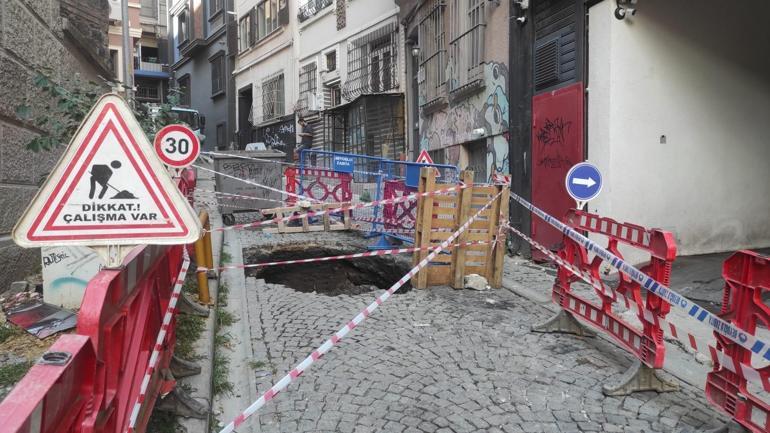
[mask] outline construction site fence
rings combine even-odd
[[[174,320],[167,328],[163,347],[154,347],[184,260],[184,245],[162,246],[150,245],[137,248],[128,255],[119,269],[101,269],[87,284],[74,333],[61,335],[32,367],[0,405],[0,432],[27,433],[122,433],[126,431],[153,349],[159,349],[159,355],[144,396],[140,400],[141,406],[135,427],[143,432],[158,396],[173,389],[175,382],[169,368],[176,339]],[[180,190],[191,199],[195,181],[195,173],[187,169],[176,179]],[[208,260],[206,249],[210,252],[210,240],[201,239],[197,259],[203,263]]]

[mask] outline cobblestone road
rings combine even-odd
[[[257,432],[582,432],[696,432],[716,425],[724,419],[708,406],[701,391],[684,384],[680,392],[663,394],[641,393],[624,398],[606,397],[600,392],[602,383],[616,378],[632,363],[629,355],[601,339],[581,339],[574,336],[530,333],[529,326],[551,315],[542,307],[505,289],[484,292],[435,288],[425,291],[412,290],[392,298],[336,348],[247,422]],[[258,390],[262,392],[372,300],[374,294],[330,296],[300,292],[249,277],[246,286],[250,322]]]

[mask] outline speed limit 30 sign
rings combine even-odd
[[[166,165],[176,168],[183,168],[192,164],[198,157],[201,151],[200,142],[193,130],[188,127],[181,125],[168,125],[161,129],[155,136],[154,145],[155,150],[159,157]]]

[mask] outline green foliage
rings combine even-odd
[[[49,151],[60,145],[66,145],[72,138],[82,121],[102,94],[106,93],[106,86],[92,81],[85,81],[78,75],[59,81],[50,78],[50,70],[33,77],[32,84],[39,92],[28,96],[24,104],[17,106],[15,112],[18,117],[36,127],[42,134],[27,142],[27,148],[33,151]],[[152,138],[159,129],[169,124],[181,123],[171,109],[180,101],[176,91],[172,90],[167,96],[165,104],[149,104],[131,100],[129,105],[133,107],[134,114],[148,137]]]
[[[233,314],[223,309],[217,309],[216,315],[218,322],[218,326],[223,327],[228,327],[237,321]]]
[[[213,395],[219,395],[230,394],[233,392],[234,388],[233,384],[227,379],[230,361],[228,357],[220,351],[216,351],[215,353],[213,365]]]
[[[22,334],[21,328],[14,326],[6,322],[0,326],[0,343],[2,343],[14,336]]]
[[[153,411],[148,423],[146,430],[149,433],[176,433],[177,429],[177,416],[171,413],[159,411]]]
[[[27,372],[32,367],[33,363],[32,361],[10,364],[0,367],[0,386],[8,386],[16,384]]]
[[[222,251],[220,257],[220,261],[222,266],[226,266],[227,264],[231,263],[232,259],[232,257],[230,253],[226,251]]]
[[[188,360],[193,360],[197,358],[194,349],[194,345],[198,340],[205,329],[205,319],[194,315],[180,314],[176,316],[176,335],[175,354],[181,358]]]

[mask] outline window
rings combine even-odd
[[[299,107],[308,110],[317,110],[318,108],[312,102],[317,89],[317,66],[315,61],[302,67],[299,76],[299,84],[300,100]]]
[[[284,109],[285,105],[284,100],[284,77],[283,72],[271,78],[264,80],[262,84],[262,103],[263,113],[262,120],[265,121],[275,118],[284,114]]]
[[[136,86],[136,98],[143,102],[152,102],[157,103],[161,102],[160,82],[155,80],[151,80],[137,79],[135,84]]]
[[[333,0],[307,0],[299,9],[298,15],[298,19],[300,23],[304,22],[320,12],[327,7],[333,4]]]
[[[190,75],[186,74],[177,80],[179,95],[179,105],[189,107],[191,104],[190,88],[191,89]]]
[[[216,147],[219,149],[225,149],[229,146],[226,145],[226,123],[223,122],[216,125]]]
[[[223,8],[225,0],[209,0],[209,16],[211,17],[221,12]]]
[[[450,92],[479,81],[482,77],[484,56],[485,5],[487,0],[452,0],[450,31],[452,38],[450,42],[450,54],[448,83]]]
[[[420,46],[418,80],[419,94],[419,105],[423,106],[435,101],[442,96],[446,80],[446,59],[444,19],[444,2],[440,0],[432,0],[428,7],[423,7],[419,22],[418,37]]]
[[[273,32],[279,27],[278,20],[278,0],[266,0],[257,6],[257,17],[258,39],[262,39]]]
[[[211,91],[212,95],[217,95],[223,93],[225,89],[225,71],[224,54],[220,52],[215,57],[210,60],[211,72]]]
[[[141,0],[140,16],[144,17],[153,18],[158,18],[158,7],[157,0]]]
[[[253,45],[252,39],[253,41],[252,23],[251,18],[252,14],[250,13],[242,17],[239,22],[238,41],[238,47],[239,51],[243,51]]]
[[[398,52],[399,36],[397,23],[391,23],[375,30],[349,43],[347,56],[348,68],[347,80],[343,87],[343,95],[345,99],[351,101],[361,94],[367,94],[378,93],[397,89],[399,85],[398,80]]]
[[[341,104],[341,91],[339,82],[325,86],[324,91],[324,108],[332,108],[337,106]]]
[[[110,57],[112,69],[112,72],[115,77],[119,77],[119,70],[120,72],[119,64],[120,60],[119,59],[119,51],[116,49],[110,49]]]
[[[189,37],[188,18],[188,10],[182,10],[177,17],[178,40],[178,44],[180,45],[188,41]]]
[[[336,62],[337,58],[336,54],[336,50],[335,50],[325,54],[325,58],[326,70],[328,72],[335,71],[336,69]]]

